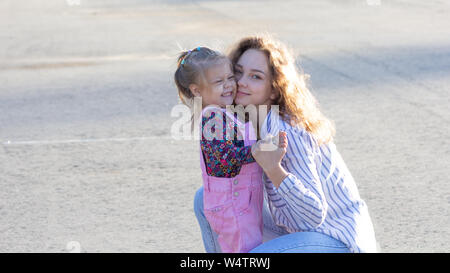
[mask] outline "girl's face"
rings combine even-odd
[[[200,85],[194,84],[191,85],[190,88],[194,95],[202,97],[202,101],[203,107],[214,104],[224,108],[227,105],[232,105],[234,98],[236,94],[236,84],[234,75],[231,66],[230,62],[224,61],[212,66],[205,71],[204,76],[204,83]]]
[[[254,49],[247,49],[241,56],[235,66],[235,74],[237,82],[237,92],[235,100],[235,104],[239,104],[246,106],[250,104],[259,105],[271,105],[276,98],[276,95],[271,86],[272,76],[269,69],[268,58],[262,51]]]

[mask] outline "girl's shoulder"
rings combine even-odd
[[[208,121],[214,118],[215,118],[216,121],[222,121],[228,125],[226,126],[238,126],[239,128],[243,128],[244,124],[235,114],[233,111],[229,111],[225,108],[221,108],[216,106],[206,106],[202,111],[202,118],[203,122]]]
[[[219,139],[218,136],[221,139],[225,139],[229,137],[238,137],[238,141],[243,136],[242,132],[244,132],[245,128],[245,124],[240,121],[233,113],[231,113],[224,108],[208,106],[202,110],[202,138],[206,135],[208,139]]]
[[[215,116],[219,113],[222,114],[224,113],[224,109],[216,106],[205,106],[207,107],[203,108],[201,113],[202,117],[206,117],[209,118]]]
[[[216,122],[220,122],[221,123],[223,122],[225,118],[225,114],[226,114],[224,109],[219,107],[212,106],[208,106],[203,109],[201,114],[202,122],[203,125],[208,122],[212,120]]]

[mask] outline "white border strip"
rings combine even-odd
[[[5,146],[30,145],[46,145],[61,144],[84,143],[107,142],[121,142],[134,141],[157,140],[177,140],[170,136],[150,136],[148,137],[142,137],[120,138],[110,138],[88,139],[79,139],[57,140],[42,140],[32,141],[34,140],[28,141],[12,141],[8,140],[0,143]]]

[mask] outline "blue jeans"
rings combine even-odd
[[[304,232],[288,233],[282,228],[275,224],[267,204],[267,200],[265,198],[263,209],[263,220],[264,224],[263,239],[263,243],[249,252],[254,253],[350,253],[349,249],[341,242],[327,235],[317,232]],[[217,234],[211,228],[203,212],[203,186],[196,193],[194,199],[194,211],[200,226],[203,241],[206,252],[211,253],[221,252],[217,239]]]

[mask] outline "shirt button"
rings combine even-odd
[[[233,182],[235,186],[236,185],[238,184],[238,180],[234,180]]]
[[[234,196],[236,196],[236,198],[239,194],[239,192],[234,192]]]

